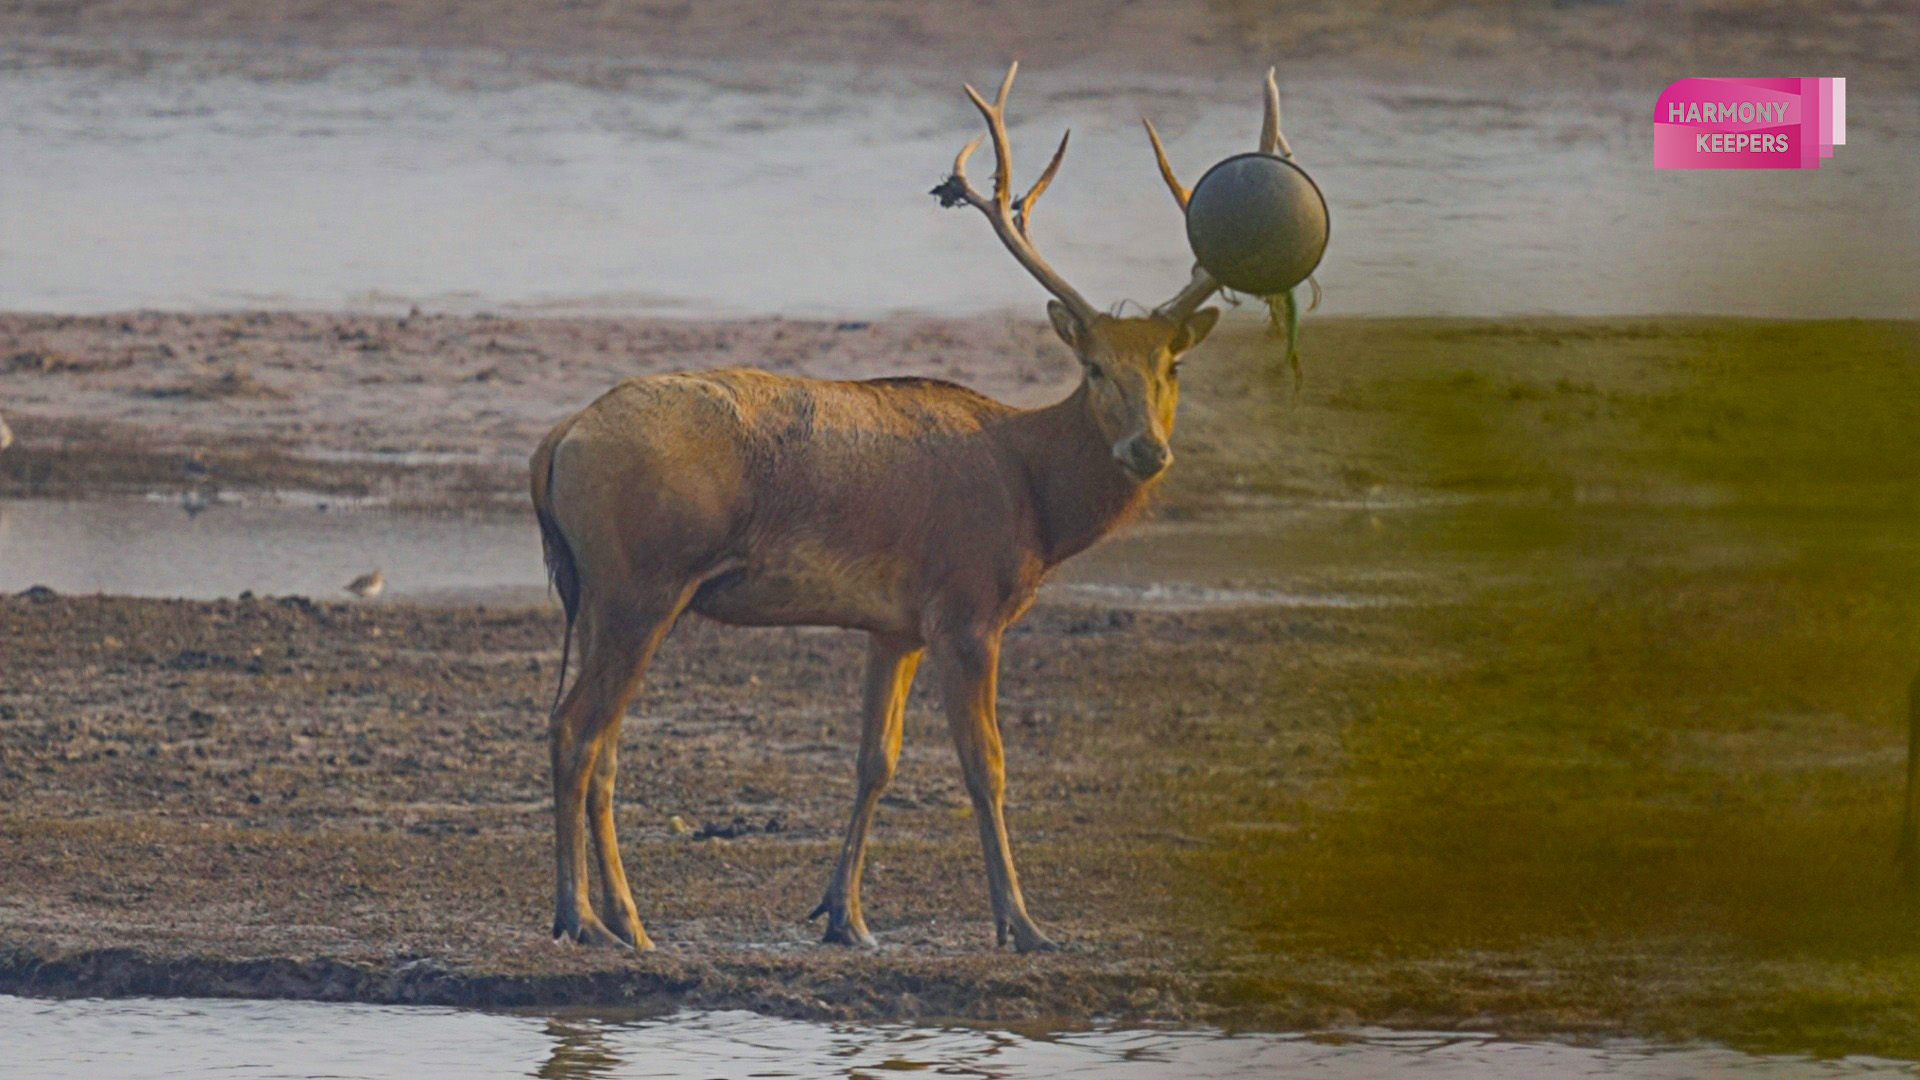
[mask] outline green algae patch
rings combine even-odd
[[[1920,663],[1920,350],[1907,323],[1354,321],[1315,329],[1317,392],[1292,414],[1295,440],[1323,427],[1340,432],[1353,485],[1459,498],[1458,503],[1388,514],[1353,538],[1392,565],[1423,567],[1458,588],[1448,602],[1383,612],[1381,633],[1400,648],[1335,670],[1275,672],[1265,703],[1281,717],[1299,706],[1303,676],[1342,698],[1337,765],[1314,794],[1247,800],[1272,827],[1217,832],[1215,912],[1258,945],[1235,956],[1214,991],[1239,1008],[1409,1024],[1482,1024],[1504,1031],[1632,1030],[1661,1037],[1721,1039],[1747,1049],[1920,1056],[1920,905],[1900,888],[1894,860],[1906,766],[1906,689]]]

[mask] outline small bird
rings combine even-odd
[[[377,597],[383,589],[385,581],[383,572],[378,568],[373,571],[356,578],[345,586],[345,590],[365,599],[371,599]]]

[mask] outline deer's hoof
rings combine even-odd
[[[852,947],[876,948],[877,941],[864,925],[864,921],[855,913],[851,912],[842,904],[836,904],[829,898],[823,900],[808,916],[809,921],[825,915],[829,921],[822,939],[823,943]]]
[[[830,923],[823,936],[823,943],[851,947],[876,948],[878,943],[872,934],[863,928],[858,928],[848,925],[837,925]]]
[[[1016,936],[1015,943],[1016,951],[1023,954],[1057,952],[1062,950],[1062,946],[1044,935],[1037,933],[1029,937],[1023,938]]]
[[[639,952],[654,951],[657,947],[643,929],[636,925],[632,927],[614,931],[615,935],[619,940],[620,946]]]
[[[623,946],[639,951],[650,951],[657,948],[646,933],[637,915],[629,912],[615,914],[610,929]]]
[[[570,917],[556,917],[552,936],[557,943],[634,949],[634,945],[612,931],[594,915],[588,914]],[[648,940],[644,948],[652,948],[652,943]],[[641,932],[640,939],[645,942],[645,935]]]
[[[997,922],[996,931],[997,945],[1004,946],[1011,937],[1016,951],[1022,954],[1060,951],[1061,947],[1030,922],[1015,922],[1010,919]]]

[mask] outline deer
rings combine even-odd
[[[1220,310],[1201,306],[1221,286],[1202,268],[1168,301],[1138,317],[1100,312],[1043,259],[1031,236],[1035,206],[1062,166],[1067,136],[1033,186],[1016,199],[1005,110],[1019,65],[1012,64],[991,103],[969,84],[964,91],[987,128],[961,149],[936,194],[943,205],[978,209],[1014,260],[1051,296],[1045,307],[1053,330],[1078,360],[1081,375],[1065,398],[1040,408],[1014,408],[951,382],[913,377],[826,381],[738,368],[628,378],[552,429],[531,457],[531,493],[551,581],[567,621],[549,733],[555,829],[555,941],[641,950],[652,948],[623,868],[613,812],[621,719],[655,652],[683,612],[738,626],[813,625],[865,631],[867,644],[854,804],[823,898],[808,919],[826,918],[826,944],[875,946],[861,910],[861,877],[878,800],[895,775],[909,689],[923,660],[931,668],[982,846],[996,945],[1030,953],[1058,947],[1028,913],[1014,864],[1003,806],[1006,773],[995,702],[1003,635],[1027,610],[1050,572],[1130,519],[1171,464],[1180,362],[1215,326]],[[1261,150],[1282,147],[1277,86],[1268,72]],[[995,155],[991,195],[974,188],[965,167],[985,139]],[[1146,125],[1163,179],[1183,208],[1187,197],[1150,122]],[[588,837],[601,886],[598,913],[589,899]],[[577,641],[580,664],[569,687],[568,654]]]

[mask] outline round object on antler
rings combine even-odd
[[[1330,221],[1325,200],[1317,186],[1296,164],[1273,153],[1249,152],[1225,159],[1211,168],[1194,187],[1185,212],[1188,238],[1199,265],[1225,288],[1262,297],[1285,293],[1306,279],[1320,262],[1328,242]]]

